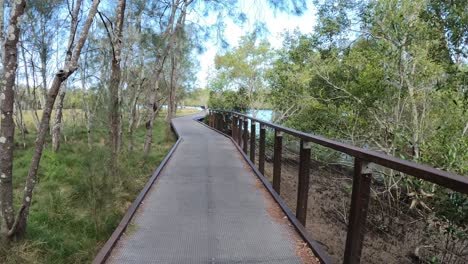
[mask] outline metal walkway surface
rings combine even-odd
[[[297,249],[299,244],[304,243],[285,219],[282,213],[245,162],[231,140],[193,120],[197,115],[192,115],[174,119],[173,123],[182,138],[182,141],[139,208],[126,232],[117,243],[106,263],[289,263],[302,263],[306,262]]]

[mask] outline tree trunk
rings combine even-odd
[[[27,102],[30,110],[32,111],[33,121],[36,131],[39,131],[39,119],[37,113],[37,104],[35,98],[35,94],[34,90],[32,94],[31,95],[31,90],[29,80],[28,64],[26,59],[24,46],[22,44],[21,47],[21,52],[24,65],[24,69],[26,84],[26,86],[28,98]]]
[[[4,90],[0,97],[4,99],[1,108],[0,144],[0,193],[1,215],[2,221],[0,229],[1,241],[8,241],[11,236],[11,231],[14,227],[13,188],[12,176],[13,162],[14,136],[15,126],[13,118],[14,98],[15,93],[14,90],[18,60],[18,44],[20,33],[20,19],[24,12],[26,4],[26,0],[15,1],[11,13],[8,29],[7,37],[4,45],[3,72],[3,76]]]
[[[137,128],[141,126],[142,116],[140,106],[137,105],[136,110],[137,122],[135,127]]]
[[[154,125],[154,121],[157,115],[159,108],[157,99],[157,95],[159,88],[159,81],[166,58],[169,51],[172,50],[175,40],[175,36],[174,32],[173,25],[175,18],[176,12],[180,3],[180,0],[177,0],[172,6],[171,14],[169,18],[169,23],[168,23],[164,32],[162,35],[162,39],[165,40],[169,37],[169,43],[167,47],[162,48],[162,50],[158,57],[155,72],[155,84],[154,88],[151,93],[150,98],[150,102],[148,112],[148,119],[146,123],[146,131],[144,147],[144,157],[146,158],[149,152],[152,142],[153,129]],[[186,6],[185,6],[176,24],[176,28],[178,27],[182,18],[185,14]]]
[[[143,78],[142,80],[135,92],[132,98],[130,106],[129,123],[128,128],[129,136],[129,140],[128,151],[131,152],[133,151],[134,143],[134,132],[136,125],[137,109],[137,105],[143,84],[144,80]]]
[[[16,118],[16,124],[17,126],[20,130],[23,146],[24,149],[26,146],[26,139],[27,129],[24,122],[24,118],[22,109],[21,102],[23,100],[21,95],[17,89],[16,94],[16,98],[18,98],[19,99],[15,100],[15,106],[14,111]]]
[[[119,100],[119,89],[121,77],[121,68],[120,64],[121,60],[122,38],[126,0],[119,0],[116,11],[116,26],[114,30],[114,37],[111,44],[113,49],[113,55],[109,88],[110,96],[110,112],[109,116],[110,124],[110,129],[109,140],[111,145],[111,149],[110,172],[112,176],[116,171],[116,162],[119,149],[119,131],[120,123]]]
[[[66,93],[66,86],[64,82],[61,86],[65,86],[61,89],[59,96],[59,99],[56,107],[55,120],[52,132],[52,147],[54,152],[58,152],[60,145],[61,128],[62,124],[63,108],[64,100]]]
[[[44,109],[45,107],[45,103],[47,99],[47,72],[46,70],[47,60],[46,56],[40,56],[41,58],[41,66],[40,71],[42,82],[42,96],[40,101],[41,103],[41,108]]]
[[[91,149],[92,145],[92,138],[91,134],[93,118],[93,113],[92,115],[90,104],[87,98],[86,98],[89,91],[86,90],[86,75],[87,61],[88,57],[87,56],[88,52],[85,52],[83,60],[84,64],[80,73],[81,88],[83,93],[82,99],[84,107],[85,113],[84,112],[85,118],[86,128],[87,138],[88,148]]]
[[[176,104],[176,100],[177,78],[177,65],[176,50],[173,50],[171,57],[171,69],[170,90],[169,101],[168,106],[168,110],[166,120],[167,124],[166,129],[166,141],[170,141],[169,140],[171,133],[171,128],[170,123],[175,114]]]
[[[158,104],[157,97],[157,93],[159,89],[159,80],[162,72],[162,68],[161,66],[156,72],[154,88],[152,94],[151,93],[150,107],[148,115],[148,119],[145,125],[146,126],[146,130],[144,148],[144,157],[146,158],[148,154],[151,147],[152,141],[154,122],[160,108]]]
[[[128,128],[129,138],[128,151],[133,153],[134,141],[134,131],[137,124],[137,113],[138,109],[137,106],[142,88],[145,81],[144,56],[144,52],[143,54],[144,49],[140,48],[138,50],[139,72],[138,84],[134,81],[132,82],[134,87],[132,90],[133,91],[132,96],[130,102],[130,110]],[[143,46],[142,27],[142,19],[143,9],[140,9],[136,16],[136,31],[138,40],[138,44],[141,48]]]

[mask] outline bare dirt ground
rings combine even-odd
[[[338,168],[328,167],[320,165],[316,162],[312,162],[310,181],[307,220],[306,229],[324,248],[331,257],[333,261],[338,263],[343,261],[344,249],[346,238],[347,225],[351,195],[352,178],[349,171],[348,172]],[[365,237],[362,255],[362,263],[419,263],[410,257],[413,251],[411,247],[405,247],[410,244],[411,236],[411,232],[407,233],[402,240],[398,239],[390,230],[387,234],[377,232],[370,227]],[[290,162],[285,162],[282,167],[281,186],[281,196],[292,210],[295,211],[297,200],[298,165]],[[272,182],[272,165],[271,162],[265,166],[265,176]],[[375,206],[370,204],[370,214]]]

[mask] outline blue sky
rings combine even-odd
[[[231,47],[234,47],[242,36],[254,29],[253,25],[255,21],[260,21],[265,23],[266,27],[269,32],[266,36],[273,48],[280,48],[282,42],[281,33],[285,31],[292,31],[296,29],[303,33],[311,33],[316,21],[315,10],[310,2],[306,11],[301,16],[297,16],[274,10],[267,5],[266,0],[239,0],[239,7],[246,15],[248,19],[247,23],[241,26],[237,25],[230,19],[226,17],[226,28],[224,32],[225,38]],[[222,52],[216,43],[216,40],[212,40],[206,44],[206,51],[202,54],[198,55],[200,66],[197,76],[198,82],[198,86],[204,88],[206,84],[207,77],[214,64],[214,58],[217,52]],[[216,14],[212,14],[201,21],[201,23],[212,24],[216,19]],[[191,19],[189,14],[188,20]]]

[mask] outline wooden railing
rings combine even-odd
[[[266,129],[268,127],[274,130],[273,178],[272,183],[273,188],[279,196],[281,189],[281,174],[283,139],[283,132],[300,139],[298,187],[296,212],[295,216],[304,227],[306,223],[311,154],[311,142],[346,154],[354,157],[354,171],[349,218],[344,255],[344,263],[360,263],[368,208],[369,204],[372,175],[369,165],[373,163],[431,182],[464,194],[468,194],[468,177],[455,174],[380,153],[306,133],[235,112],[218,110],[210,110],[207,117],[208,125],[224,133],[229,133],[232,138],[242,149],[244,153],[250,157],[250,161],[255,165],[256,159],[256,152],[257,124],[259,124],[258,170],[263,174],[265,173],[265,151]],[[246,152],[250,143],[250,153]],[[250,120],[250,133],[248,120]]]

